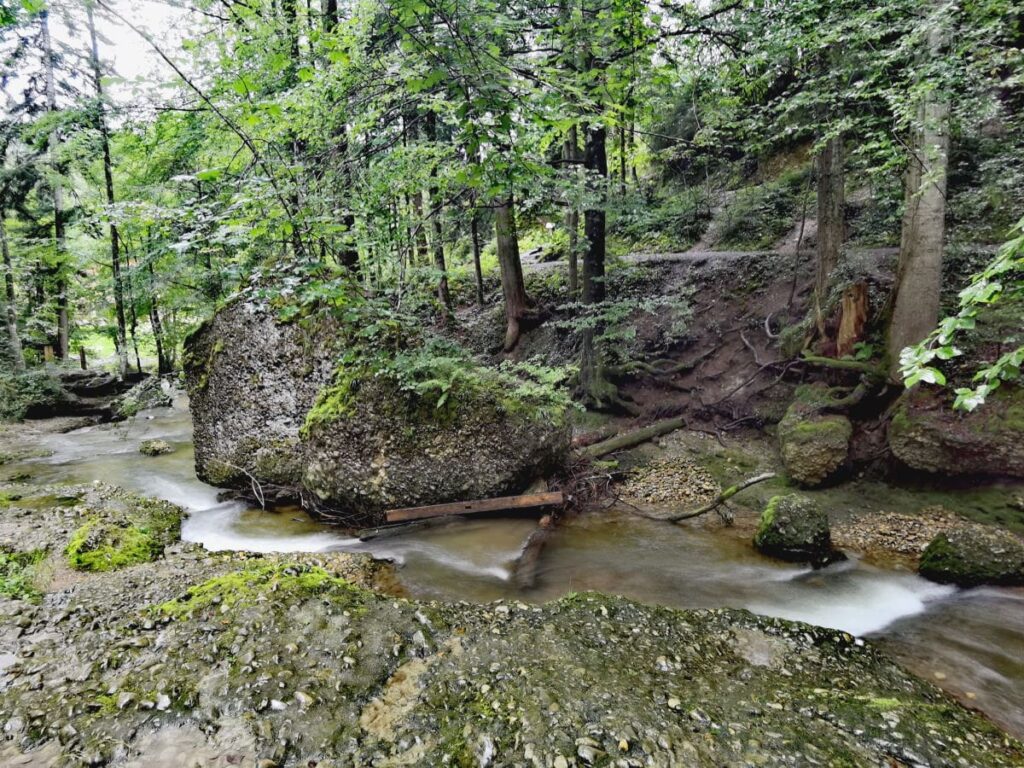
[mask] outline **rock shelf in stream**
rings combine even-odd
[[[0,746],[1,765],[222,766],[515,765],[768,765],[843,765],[1014,766],[1024,761],[1024,746],[848,633],[731,610],[672,610],[593,593],[576,594],[539,606],[516,601],[478,604],[413,601],[373,591],[389,580],[390,566],[353,554],[255,556],[245,554],[213,555],[193,545],[174,543],[157,560],[98,574],[41,570],[40,596],[25,600],[0,597],[0,719],[6,739]],[[82,508],[116,514],[127,498],[121,491],[80,489],[29,505],[0,507],[9,546],[16,546],[18,529],[44,531],[26,545],[58,555]]]

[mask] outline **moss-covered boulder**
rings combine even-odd
[[[853,429],[850,420],[843,415],[822,413],[822,408],[829,403],[828,388],[813,385],[798,387],[795,399],[788,409],[777,430],[781,456],[790,478],[802,485],[810,487],[819,485],[831,477],[846,461]]]
[[[965,525],[938,535],[928,544],[920,559],[919,572],[930,580],[964,586],[976,586],[984,584],[1013,585],[1024,585],[1024,541],[1012,533],[1003,529],[974,525]]]
[[[754,545],[762,552],[776,558],[797,562],[826,563],[838,557],[832,547],[829,521],[826,513],[811,500],[801,495],[791,494],[772,497],[762,514],[754,539]]]
[[[980,408],[968,414],[953,411],[946,393],[919,387],[902,396],[889,428],[889,444],[893,454],[899,461],[911,468],[941,475],[980,475],[1024,478],[1024,388],[1007,384],[996,390]]]
[[[171,453],[174,449],[169,443],[161,439],[152,439],[143,441],[139,444],[139,452],[147,456],[158,456]]]
[[[381,509],[504,495],[521,491],[566,461],[571,438],[565,407],[510,389],[508,377],[468,359],[448,360],[453,367],[434,375],[416,368],[431,355],[410,363],[414,385],[366,362],[375,350],[350,346],[358,336],[327,313],[286,322],[266,303],[250,295],[232,302],[186,341],[185,371],[193,416],[197,472],[203,481],[250,492],[255,481],[266,495],[301,499],[309,510],[357,524],[376,522]],[[407,354],[419,342],[401,338],[388,355]]]
[[[65,550],[69,565],[77,570],[90,571],[109,571],[152,561],[161,555],[167,545],[178,540],[180,534],[181,510],[168,502],[127,495],[123,504],[111,504],[91,514],[85,509],[86,519],[72,534]]]

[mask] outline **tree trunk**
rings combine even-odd
[[[52,187],[57,280],[58,339],[57,356],[62,359],[67,359],[69,345],[69,328],[67,284],[63,271],[66,248],[66,240],[64,214],[63,191],[57,160],[57,152],[60,141],[58,129],[54,129],[50,135],[48,149],[50,162],[53,168],[54,178]],[[54,56],[48,21],[48,10],[42,10],[39,15],[44,56],[44,71],[47,108],[49,112],[57,112],[55,77],[54,72]]]
[[[325,30],[329,32],[334,30],[338,22],[338,5],[337,0],[325,0],[323,15],[323,25]]]
[[[606,294],[604,281],[606,248],[605,230],[606,216],[603,206],[607,191],[605,186],[608,174],[606,148],[606,128],[601,126],[586,129],[584,157],[585,168],[598,182],[597,196],[598,206],[584,210],[584,229],[587,243],[583,261],[582,303],[589,306],[603,302]],[[625,405],[619,397],[617,387],[608,380],[602,355],[597,346],[597,338],[602,330],[598,327],[586,327],[582,334],[580,374],[580,385],[585,402],[596,409],[606,409],[616,406],[621,407]]]
[[[105,106],[96,32],[91,2],[86,4],[86,12],[91,44],[90,57],[97,103],[97,114],[96,121],[101,140],[106,197],[108,206],[113,207],[115,202],[110,145],[105,116]],[[117,344],[119,363],[119,373],[122,379],[126,376],[128,366],[126,338],[126,323],[118,230],[112,218],[109,227],[114,302],[117,327]]]
[[[429,200],[431,207],[433,265],[439,274],[438,278],[437,295],[443,311],[445,322],[452,316],[452,303],[450,295],[443,242],[443,228],[441,217],[443,207],[441,202],[438,188],[436,184],[437,170],[436,166],[430,170],[431,184],[429,192]],[[427,139],[433,143],[437,142],[437,134],[436,115],[431,112],[426,115],[425,127]]]
[[[829,292],[831,275],[838,264],[845,235],[845,219],[844,215],[845,191],[843,137],[839,136],[828,140],[817,158],[817,221],[818,225],[816,274],[814,293],[814,310],[816,326],[820,337],[825,336],[825,322],[824,311]]]
[[[479,231],[479,216],[475,211],[471,220],[471,234],[476,287],[476,302],[478,306],[482,307],[484,303],[483,281],[481,261],[481,245]]]
[[[578,263],[578,256],[579,244],[578,240],[579,220],[579,212],[575,205],[570,200],[570,206],[565,218],[565,226],[568,233],[568,282],[570,296],[574,301],[579,292]],[[580,160],[576,125],[569,128],[563,149],[563,158],[567,161],[567,165],[573,173],[577,173],[577,165]]]
[[[927,90],[918,109],[920,123],[911,141],[912,153],[905,179],[905,208],[902,225],[899,266],[887,346],[891,379],[900,380],[899,361],[902,350],[924,340],[936,326],[939,315],[945,224],[946,191],[949,145],[949,102],[941,87]],[[939,16],[941,10],[926,21],[929,25],[927,40],[929,57],[938,59],[949,44],[952,32],[948,19]]]
[[[6,229],[6,211],[0,208],[0,251],[2,255],[4,277],[5,317],[11,358],[16,371],[22,372],[26,369],[17,324],[16,297],[13,269]]]
[[[588,129],[586,133],[584,164],[587,171],[596,176],[601,187],[598,191],[599,206],[588,209],[584,212],[584,229],[587,242],[583,263],[582,300],[584,304],[600,303],[605,297],[605,287],[604,283],[606,243],[605,234],[606,214],[603,205],[605,195],[604,182],[608,175],[606,149],[606,129],[602,126]]]
[[[506,315],[507,325],[504,347],[505,352],[511,351],[517,345],[521,331],[521,322],[528,309],[529,301],[525,288],[519,250],[514,213],[514,201],[511,195],[497,203],[495,217],[495,225],[497,244],[497,251]]]
[[[426,234],[426,223],[424,219],[424,195],[422,191],[417,191],[412,197],[416,223],[414,229],[415,250],[416,256],[415,263],[420,265],[429,263],[428,250],[428,246]]]

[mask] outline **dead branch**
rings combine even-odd
[[[643,516],[660,521],[677,522],[694,518],[710,512],[720,506],[740,492],[756,484],[775,478],[777,473],[769,472],[748,479],[736,485],[731,486],[722,491],[715,499],[697,509],[666,517],[640,512]]]

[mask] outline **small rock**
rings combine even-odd
[[[163,440],[159,439],[142,441],[139,446],[139,452],[147,456],[157,456],[171,453],[174,449],[170,444]]]

